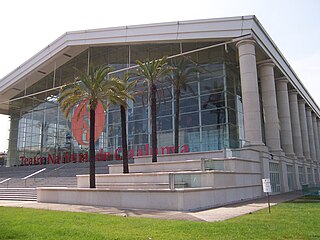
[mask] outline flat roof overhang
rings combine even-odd
[[[195,40],[202,41],[226,41],[246,35],[252,35],[266,55],[273,60],[277,67],[282,73],[297,90],[299,93],[320,117],[320,112],[319,108],[286,60],[281,53],[255,16],[242,16],[240,17],[222,18],[198,20],[150,24],[128,26],[102,29],[98,29],[68,32],[57,39],[0,80],[0,113],[5,114],[9,114],[9,105],[6,101],[11,99],[27,87],[35,83],[48,74],[68,61],[90,47],[96,46],[121,45],[128,45],[142,43],[182,42]]]

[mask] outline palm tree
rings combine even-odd
[[[129,173],[128,158],[127,136],[126,119],[126,114],[127,104],[120,104],[121,121],[122,135],[122,143],[123,163],[123,173]],[[137,81],[129,81],[129,77],[127,73],[122,80],[121,78],[120,80],[122,84],[120,90],[126,93],[127,94],[123,96],[123,102],[127,102],[128,98],[129,99],[133,101],[135,100],[134,98],[137,93],[138,95],[138,91],[135,90],[136,84],[137,86]]]
[[[67,117],[68,117],[72,109],[84,100],[86,104],[80,104],[79,116],[83,109],[87,107],[90,109],[90,123],[89,152],[90,180],[90,188],[95,188],[95,123],[95,112],[99,102],[103,105],[104,109],[107,109],[106,101],[113,103],[119,103],[126,104],[123,102],[122,93],[119,91],[121,83],[117,79],[113,78],[108,79],[108,75],[113,69],[107,65],[95,67],[91,63],[87,72],[76,69],[78,75],[73,84],[67,85],[61,89],[58,101],[61,105],[61,109]]]
[[[157,97],[160,98],[160,90],[163,83],[161,80],[166,76],[167,76],[170,71],[167,65],[167,57],[165,56],[160,59],[154,60],[149,60],[147,59],[144,63],[138,60],[137,63],[140,66],[134,74],[135,75],[141,78],[144,78],[144,83],[148,86],[150,90],[151,112],[152,134],[151,132],[152,138],[152,162],[157,162],[157,124],[156,119],[157,113],[157,109],[156,105],[157,101]]]
[[[197,66],[190,65],[190,63],[186,58],[182,58],[178,61],[173,61],[171,65],[172,67],[172,73],[170,77],[171,82],[174,88],[176,101],[175,104],[175,109],[174,130],[174,139],[175,153],[178,153],[179,149],[179,132],[180,112],[180,102],[181,90],[186,91],[188,90],[194,93],[192,89],[189,84],[189,77],[192,73],[196,73],[201,71],[200,70]]]

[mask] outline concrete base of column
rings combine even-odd
[[[286,156],[292,159],[297,159],[297,157],[295,153],[289,153],[284,155],[286,155]]]
[[[270,160],[268,158],[265,158],[261,159],[261,169],[262,179],[266,179],[270,178],[270,173],[269,166]]]
[[[258,147],[263,147],[266,145],[264,143],[260,142],[261,143],[257,142],[256,143],[252,142],[249,143],[250,142],[248,142],[246,143],[245,143],[243,147],[249,147],[253,148]]]
[[[270,174],[269,163],[272,158],[272,157],[269,152],[266,146],[261,146],[257,147],[260,153],[261,169],[261,174],[262,179],[265,179],[270,178]]]
[[[282,149],[276,150],[274,150],[269,152],[275,156],[278,156],[280,158],[285,156],[285,154],[283,150]]]

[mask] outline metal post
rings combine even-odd
[[[267,192],[268,208],[269,214],[271,213],[270,203],[270,199],[269,192]]]
[[[169,188],[170,190],[174,190],[175,189],[174,184],[175,186],[174,181],[174,173],[169,173]]]
[[[201,158],[201,165],[200,169],[201,171],[205,171],[205,163],[206,159],[205,158]]]

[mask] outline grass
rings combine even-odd
[[[197,222],[166,220],[114,216],[108,215],[88,213],[79,213],[39,210],[20,208],[12,208],[0,207],[0,239],[21,239],[25,240],[48,239],[143,239],[151,240],[156,239],[273,239],[320,239],[320,202],[288,202],[272,207],[270,215],[266,209],[251,214],[221,222],[210,223],[204,222]]]
[[[310,195],[312,196],[305,196],[300,199],[314,200],[320,200],[320,196]]]

